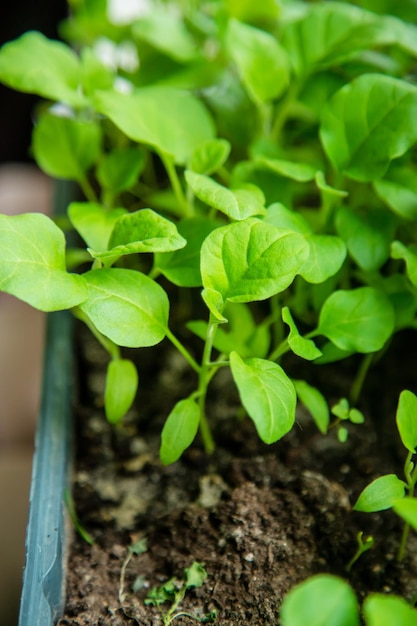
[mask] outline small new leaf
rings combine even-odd
[[[379,477],[372,482],[362,491],[353,508],[357,511],[367,512],[369,513],[384,510],[391,508],[397,499],[404,497],[406,484],[394,474],[390,474]]]
[[[104,401],[105,413],[108,421],[114,424],[119,422],[125,415],[131,406],[135,397],[138,385],[138,376],[136,368],[132,361],[125,359],[116,359],[109,362],[107,371]]]
[[[396,414],[396,421],[399,433],[403,444],[409,452],[415,453],[417,446],[417,398],[415,394],[408,390],[401,391]]]
[[[200,420],[200,408],[193,398],[190,397],[177,403],[169,415],[162,430],[161,440],[160,457],[163,464],[167,465],[173,463],[179,459],[183,453],[192,443],[197,433]]]

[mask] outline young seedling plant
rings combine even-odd
[[[360,494],[354,506],[354,510],[371,513],[392,508],[401,517],[406,521],[398,550],[398,559],[402,560],[405,556],[410,526],[417,530],[417,500],[414,496],[417,479],[417,471],[414,458],[417,446],[417,396],[409,390],[403,390],[400,395],[396,415],[396,422],[401,440],[407,451],[404,467],[404,481],[395,474],[390,474],[381,476],[368,485]]]

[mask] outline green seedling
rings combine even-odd
[[[368,626],[414,626],[417,622],[417,611],[404,600],[398,596],[373,593],[366,597],[360,611],[355,593],[346,581],[338,577],[326,574],[319,574],[293,588],[284,599],[280,614],[280,626],[299,626],[307,623],[311,626],[359,626],[360,622]],[[363,622],[360,618],[362,612]]]
[[[40,214],[0,215],[0,289],[43,311],[70,309],[91,331],[109,355],[103,410],[108,420],[117,425],[140,393],[139,373],[125,349],[146,349],[169,341],[188,363],[196,388],[171,408],[161,435],[161,462],[175,463],[198,435],[207,454],[216,448],[211,420],[205,410],[211,382],[221,368],[229,368],[242,404],[235,414],[247,413],[264,444],[275,443],[293,428],[297,400],[307,405],[321,432],[327,432],[330,416],[323,391],[288,375],[286,365],[289,352],[315,367],[359,354],[363,358],[349,401],[355,406],[368,369],[397,331],[417,325],[415,228],[417,199],[414,154],[417,89],[409,75],[417,56],[416,27],[400,17],[381,15],[346,2],[283,3],[278,12],[275,3],[225,1],[200,3],[171,0],[127,23],[120,23],[105,3],[71,2],[71,15],[60,27],[68,43],[50,40],[36,32],[28,32],[0,49],[0,83],[42,98],[33,132],[32,153],[40,168],[52,177],[76,182],[85,197],[68,205],[67,220],[56,222]],[[337,425],[340,440],[347,438],[343,420],[358,422],[360,413],[338,406]],[[66,248],[67,229],[78,233],[78,248]],[[102,55],[103,36],[112,55]]]
[[[194,615],[178,609],[184,599],[186,592],[191,589],[201,587],[204,583],[207,577],[207,573],[202,563],[195,562],[189,568],[184,569],[184,577],[182,581],[178,581],[174,577],[159,587],[154,587],[148,594],[145,600],[145,604],[160,607],[167,602],[171,604],[170,608],[165,612],[161,607],[161,616],[164,626],[170,626],[174,620],[180,617],[187,617],[199,623],[211,623],[215,621],[216,617],[215,612],[211,612],[202,616]]]
[[[130,546],[129,545],[127,555],[125,558],[122,565],[120,574],[119,589],[118,595],[120,606],[124,604],[126,594],[124,593],[126,571],[129,564],[131,560],[134,555],[139,555],[144,554],[147,550],[147,542],[145,538],[141,538]],[[135,591],[135,584],[134,589]]]
[[[417,470],[414,460],[417,444],[417,396],[410,391],[404,390],[400,395],[396,415],[396,421],[401,441],[408,452],[404,464],[404,481],[395,474],[384,475],[376,479],[361,492],[354,506],[354,510],[366,512],[374,512],[393,508],[395,512],[406,521],[398,552],[398,559],[402,560],[405,555],[407,542],[410,526],[417,529],[417,499],[413,497],[417,480]]]
[[[67,508],[68,514],[75,529],[80,536],[84,541],[90,545],[94,545],[94,540],[93,538],[84,527],[80,521],[76,510],[74,502],[69,490],[66,490],[64,494],[65,503]]]
[[[357,542],[358,546],[356,551],[352,558],[346,566],[346,571],[350,572],[353,566],[361,556],[363,554],[370,549],[371,549],[374,544],[374,538],[371,536],[363,537],[363,533],[362,531],[357,534]]]

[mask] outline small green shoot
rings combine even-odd
[[[94,545],[94,539],[82,525],[79,519],[76,511],[74,502],[69,489],[65,489],[64,498],[68,513],[70,517],[72,523],[75,529],[82,539],[90,545]]]
[[[414,494],[417,481],[417,468],[413,459],[417,449],[417,396],[409,390],[403,390],[400,395],[396,415],[396,421],[401,440],[408,452],[404,464],[404,473],[405,481],[394,474],[385,475],[376,479],[361,492],[353,508],[358,511],[369,512],[374,512],[393,508],[406,522],[403,531],[397,557],[401,561],[405,555],[407,542],[410,526],[417,528],[417,515]]]
[[[185,568],[184,573],[184,577],[182,581],[172,578],[162,585],[158,587],[154,587],[148,594],[145,600],[145,604],[160,607],[167,602],[171,604],[170,608],[166,611],[161,608],[161,616],[164,626],[170,626],[175,619],[185,616],[199,623],[211,623],[215,621],[216,617],[215,612],[211,612],[202,616],[194,615],[178,609],[184,598],[186,593],[189,589],[202,587],[207,577],[207,573],[203,564],[194,561],[189,568]]]
[[[358,546],[356,551],[352,558],[346,566],[346,571],[350,572],[353,566],[357,561],[360,557],[363,554],[370,549],[371,549],[374,544],[374,538],[371,536],[363,537],[363,533],[361,530],[357,535],[357,542]]]
[[[130,561],[134,555],[141,555],[147,551],[147,543],[146,538],[141,538],[134,543],[128,547],[128,551],[127,555],[124,560],[121,568],[119,585],[119,589],[118,596],[120,605],[124,605],[125,597],[126,595],[124,591],[125,583],[125,578],[127,567]]]

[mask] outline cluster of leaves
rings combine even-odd
[[[345,422],[361,423],[363,416],[344,398],[330,410],[323,393],[304,380],[294,380],[284,370],[282,358],[288,351],[313,364],[332,363],[358,353],[363,359],[350,400],[355,403],[368,368],[397,331],[417,326],[417,167],[414,147],[417,141],[416,28],[412,23],[415,1],[306,2],[299,0],[190,0],[144,1],[137,16],[116,14],[117,3],[105,0],[70,0],[72,16],[61,25],[62,41],[53,41],[31,31],[0,49],[0,81],[11,88],[40,95],[31,151],[40,167],[51,177],[78,182],[85,199],[69,204],[66,221],[58,223],[40,214],[0,215],[0,288],[44,311],[69,309],[88,326],[109,353],[104,411],[112,424],[121,420],[135,399],[139,382],[135,364],[124,356],[122,349],[152,347],[167,339],[179,350],[197,376],[195,391],[175,404],[163,428],[160,454],[164,464],[176,461],[200,432],[207,453],[215,447],[204,405],[210,381],[220,368],[229,366],[244,408],[264,443],[274,443],[293,427],[297,399],[307,407],[322,434],[336,424],[341,441],[346,438]],[[384,477],[362,494],[356,508],[372,510],[393,506],[412,525],[416,516],[412,494],[417,477],[412,460],[417,442],[411,392],[403,392],[397,417],[401,437],[409,453],[405,468],[406,484],[396,476]],[[375,597],[364,607],[367,624],[381,624],[390,601]],[[64,235],[74,229],[84,244],[69,249]],[[283,619],[288,626],[297,623],[287,607]],[[334,623],[357,624],[356,608],[351,608],[351,620]]]
[[[308,407],[323,434],[329,428],[330,412],[321,392],[300,380],[290,380],[279,361],[288,350],[314,363],[329,363],[357,353],[364,354],[364,370],[397,330],[416,325],[417,252],[414,247],[417,201],[413,147],[416,140],[417,87],[412,83],[412,69],[417,56],[416,27],[397,17],[379,14],[345,3],[225,1],[148,3],[136,19],[115,19],[104,0],[74,2],[74,14],[61,27],[71,46],[30,31],[0,50],[0,80],[10,87],[43,96],[33,133],[32,153],[42,170],[55,177],[78,182],[86,199],[68,206],[68,222],[86,246],[67,250],[63,230],[50,219],[38,214],[0,217],[0,288],[47,312],[67,308],[86,323],[110,353],[104,409],[110,422],[119,422],[135,398],[139,378],[133,362],[123,357],[120,347],[139,348],[153,346],[167,338],[179,349],[197,375],[196,391],[173,407],[162,434],[161,460],[172,464],[193,441],[199,429],[208,453],[215,447],[204,407],[209,382],[220,367],[230,367],[244,407],[264,443],[274,443],[293,427],[297,397]],[[188,330],[202,340],[201,348],[180,341],[166,288],[170,282],[169,293],[187,291],[205,304],[207,319],[185,319]]]

